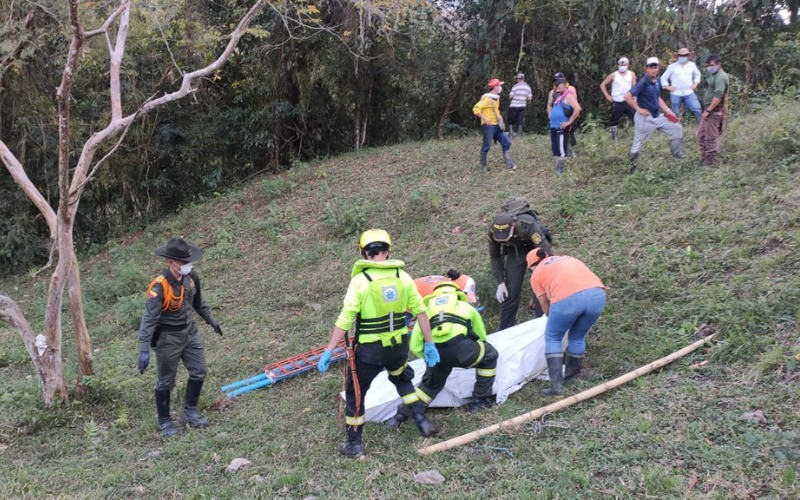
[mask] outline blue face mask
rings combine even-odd
[[[687,62],[688,61],[688,57],[678,57],[677,62],[683,64]]]

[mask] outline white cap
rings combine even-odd
[[[621,57],[618,61],[618,65],[628,65],[629,63],[629,61],[627,57]]]
[[[652,65],[654,64],[659,65],[660,63],[658,58],[656,57],[649,57],[646,62],[646,66]]]

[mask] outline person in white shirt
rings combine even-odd
[[[522,134],[522,132],[525,116],[527,103],[532,100],[532,92],[531,88],[525,81],[525,77],[523,73],[518,73],[515,78],[517,83],[512,88],[509,95],[511,99],[508,110],[508,122],[511,137]]]
[[[612,104],[612,108],[610,128],[612,140],[618,141],[618,124],[623,115],[627,116],[632,125],[636,111],[625,101],[624,96],[636,82],[636,74],[628,69],[629,65],[629,61],[627,57],[621,57],[618,61],[618,70],[608,75],[600,85],[600,89],[608,101]],[[609,94],[607,87],[611,82],[611,93]]]
[[[661,86],[670,92],[670,106],[673,112],[679,116],[680,112],[680,104],[684,104],[694,116],[698,124],[701,122],[702,108],[698,98],[694,91],[700,82],[702,76],[695,63],[689,60],[694,53],[684,46],[675,52],[676,62],[669,65],[661,77]]]

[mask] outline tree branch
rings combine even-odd
[[[16,302],[4,294],[0,294],[0,319],[9,323],[18,330],[27,351],[32,360],[36,363],[39,358],[35,343],[36,334],[32,328]],[[36,370],[40,369],[37,362]]]
[[[56,216],[55,212],[41,193],[30,180],[22,165],[19,161],[2,140],[0,140],[0,160],[6,167],[12,177],[26,195],[39,210],[43,216],[47,224],[51,234],[51,238],[54,238],[56,233]]]

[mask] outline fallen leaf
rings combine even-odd
[[[221,459],[219,455],[215,452],[212,455],[212,461],[216,463],[219,463]]]
[[[0,451],[4,451],[4,450],[8,449],[9,446],[5,444],[0,443]]]
[[[243,469],[248,467],[253,463],[248,460],[244,458],[234,458],[226,468],[224,472],[230,473],[234,473],[240,469]]]
[[[431,471],[426,471],[415,474],[414,477],[415,482],[426,485],[434,485],[443,483],[445,479],[439,472],[438,470],[429,470]]]
[[[370,481],[375,479],[381,475],[379,474],[381,474],[379,469],[375,469],[369,473],[367,477],[367,480]]]
[[[308,305],[316,312],[318,312],[322,309],[322,305],[318,303],[312,303]]]
[[[460,234],[463,230],[461,226],[456,226],[452,229],[452,233],[458,235],[456,234]]]
[[[704,366],[708,364],[708,360],[704,360],[704,361],[699,362],[692,365],[692,368],[698,368]]]
[[[133,488],[132,489],[132,490],[135,494],[142,495],[146,492],[145,487],[140,485]]]
[[[697,476],[692,476],[690,479],[688,486],[688,489],[693,489],[696,485],[698,481],[698,480]]]
[[[751,412],[746,412],[741,415],[740,418],[751,422],[759,423],[766,422],[766,418],[761,410],[756,410]]]

